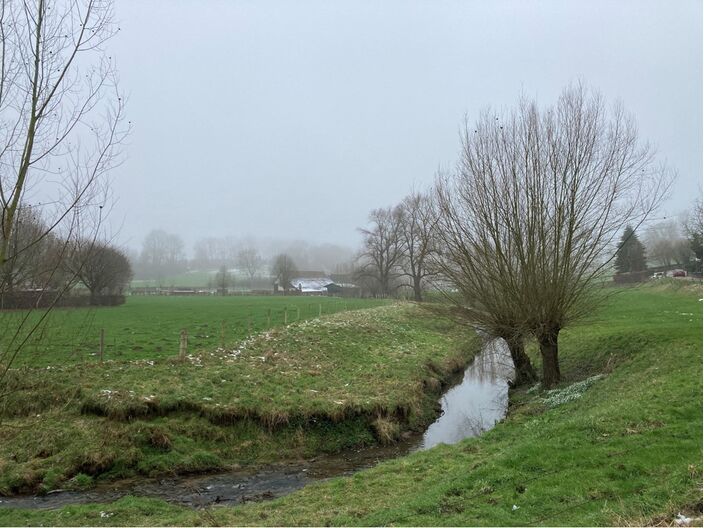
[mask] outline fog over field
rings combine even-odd
[[[70,0],[3,0],[0,4],[0,526],[702,526],[702,282],[704,258],[702,196],[702,0]]]
[[[429,185],[438,166],[453,166],[459,151],[458,131],[465,114],[473,121],[484,106],[512,107],[521,94],[550,105],[566,85],[577,80],[601,91],[608,101],[620,99],[637,120],[641,137],[657,145],[660,154],[680,175],[662,215],[671,216],[690,206],[701,185],[702,103],[701,1],[625,1],[465,2],[269,2],[170,0],[120,0],[115,6],[121,32],[107,44],[117,60],[121,88],[128,94],[127,115],[133,125],[125,163],[111,174],[114,195],[119,198],[109,221],[121,244],[137,250],[148,231],[159,228],[181,235],[189,254],[202,237],[248,237],[333,244],[355,249],[361,239],[355,228],[364,224],[370,209],[396,204],[414,187]]]

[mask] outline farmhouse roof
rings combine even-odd
[[[359,288],[358,284],[350,283],[340,282],[336,282],[333,284],[341,288],[350,289]]]
[[[334,282],[330,278],[320,276],[316,278],[310,278],[298,277],[292,280],[291,281],[291,286],[299,290],[303,293],[326,292],[326,286]]]

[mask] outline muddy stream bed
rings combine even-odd
[[[157,498],[185,506],[200,507],[216,504],[232,505],[281,497],[311,483],[339,476],[350,475],[360,470],[372,467],[380,462],[420,450],[428,449],[441,443],[452,444],[468,437],[476,436],[491,428],[505,416],[508,403],[508,381],[513,375],[513,369],[506,345],[502,340],[486,341],[483,348],[466,370],[461,381],[447,390],[440,399],[443,414],[423,432],[392,446],[379,446],[345,451],[335,455],[323,455],[309,460],[275,464],[212,474],[156,479],[138,478],[112,483],[103,483],[88,491],[70,491],[56,490],[45,495],[0,497],[0,507],[27,508],[59,508],[66,505],[113,501],[128,495]]]

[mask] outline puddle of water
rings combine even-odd
[[[476,436],[489,429],[505,416],[508,402],[508,381],[513,375],[513,367],[505,341],[496,339],[486,342],[481,352],[467,369],[461,382],[447,391],[441,399],[442,415],[421,435],[415,435],[394,446],[378,446],[353,450],[333,455],[324,455],[306,461],[277,464],[254,470],[241,470],[218,474],[159,479],[138,479],[111,484],[103,484],[89,491],[58,491],[42,496],[0,497],[0,507],[29,508],[59,508],[66,505],[99,502],[111,502],[128,495],[158,498],[185,506],[200,507],[216,504],[230,505],[270,499],[286,495],[310,483],[338,476],[348,475],[373,466],[382,461],[402,456],[411,452],[430,448],[441,443],[451,444],[472,436]]]

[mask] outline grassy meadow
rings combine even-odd
[[[152,279],[133,279],[130,284],[133,287],[152,287],[165,286],[163,287],[177,286],[186,288],[190,287],[197,288],[204,288],[213,282],[217,273],[217,270],[207,271],[193,271],[185,272],[165,277],[160,280]]]
[[[59,366],[76,363],[97,361],[98,356],[100,329],[105,329],[105,343],[104,358],[110,360],[152,359],[173,357],[178,354],[181,328],[188,331],[189,351],[197,352],[235,343],[254,333],[293,322],[316,318],[320,312],[324,315],[386,304],[384,300],[326,297],[272,296],[130,296],[124,305],[112,307],[86,308],[64,308],[52,310],[39,330],[31,336],[12,366]],[[9,329],[17,328],[23,319],[27,318],[23,328],[30,329],[44,313],[41,309],[31,312],[19,311],[0,312],[0,323],[5,330],[0,333],[0,346],[7,346],[15,336]],[[24,337],[22,332],[16,339]]]
[[[461,372],[478,348],[478,340],[469,329],[457,326],[449,317],[410,303],[396,303],[365,310],[349,311],[300,322],[262,332],[224,348],[213,345],[188,355],[184,362],[172,357],[63,364],[11,370],[0,407],[0,495],[90,486],[94,481],[143,475],[154,476],[221,469],[233,466],[312,456],[349,447],[391,442],[405,431],[419,429],[435,420],[438,392],[454,373]]]
[[[0,510],[1,524],[106,525],[588,525],[672,525],[677,512],[701,518],[702,496],[702,286],[690,285],[675,290],[666,284],[630,289],[615,296],[590,320],[562,332],[561,343],[563,382],[559,388],[545,393],[537,385],[512,392],[509,417],[486,434],[449,446],[441,446],[384,463],[355,475],[314,485],[275,501],[238,507],[213,507],[206,510],[192,510],[151,499],[128,497],[114,503],[66,507],[56,511]],[[534,346],[531,354],[538,361]]]

